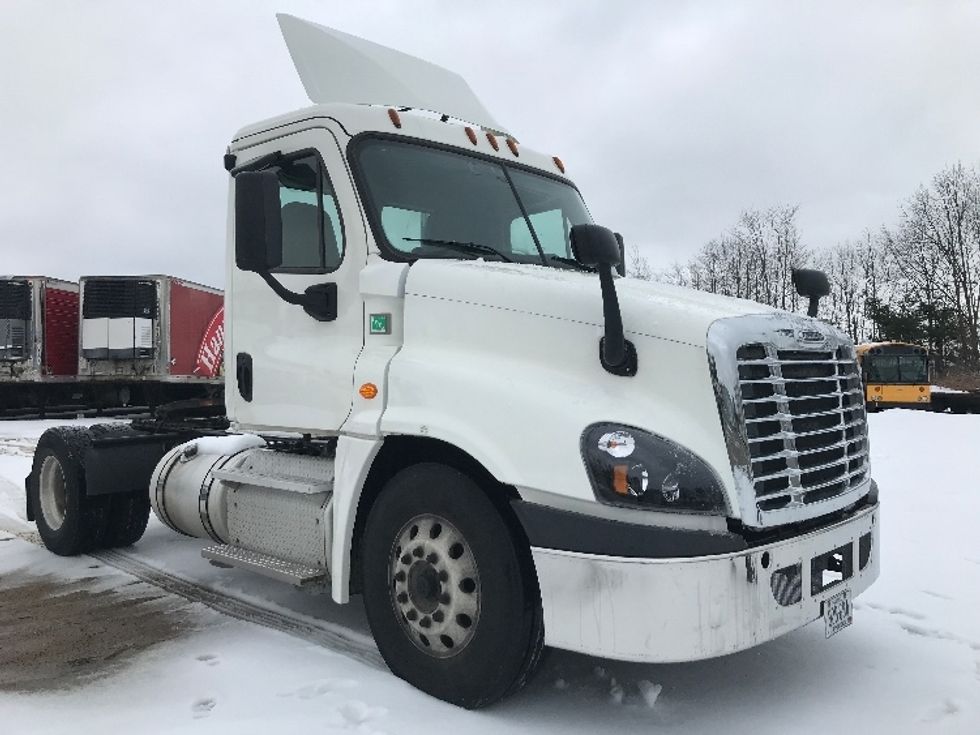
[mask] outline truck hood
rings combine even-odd
[[[603,327],[602,302],[598,277],[591,273],[532,265],[467,260],[418,260],[410,269],[405,288],[406,296],[454,301],[519,312],[534,316],[571,321]],[[616,284],[625,330],[629,333],[705,347],[707,329],[716,319],[749,314],[768,314],[778,310],[755,302],[710,294],[701,291],[631,278],[616,278]]]

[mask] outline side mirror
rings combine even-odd
[[[625,277],[626,275],[626,258],[624,238],[621,233],[615,232],[614,235],[619,245],[620,259],[620,263],[616,267],[616,271],[620,276]]]
[[[792,274],[792,281],[799,295],[809,298],[808,316],[817,317],[819,299],[829,294],[831,290],[829,280],[825,272],[813,269],[793,269]]]
[[[598,272],[603,303],[604,335],[600,340],[599,359],[604,369],[615,375],[628,377],[637,374],[637,359],[635,347],[625,337],[615,283],[612,273],[613,267],[622,264],[621,239],[608,229],[597,225],[583,224],[572,226],[570,234],[572,251],[577,261],[586,266],[595,267]]]
[[[583,265],[594,267],[599,265],[618,266],[622,261],[619,242],[612,231],[602,226],[591,224],[573,225],[570,234],[572,251],[576,260]]]
[[[275,268],[282,264],[282,227],[279,194],[279,180],[274,171],[242,171],[235,178],[235,252],[236,266],[242,270],[261,273]]]

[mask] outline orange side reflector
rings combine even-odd
[[[518,145],[516,140],[512,138],[507,138],[506,141],[507,144],[514,156],[519,156]]]
[[[375,398],[378,394],[378,387],[374,384],[369,382],[360,386],[359,393],[363,398],[369,400]]]
[[[623,495],[627,495],[629,490],[628,479],[628,465],[615,465],[613,468],[613,488],[617,494]]]
[[[553,161],[556,167],[561,173],[565,174],[565,167],[562,160],[558,156],[554,156]]]
[[[487,131],[486,136],[491,146],[495,151],[499,151],[499,144],[496,138],[493,133]]]
[[[477,135],[473,128],[470,127],[466,127],[465,130],[467,136],[473,145],[477,145],[478,140]]]
[[[400,129],[402,126],[398,112],[393,108],[388,108],[388,115],[391,121],[396,129]]]

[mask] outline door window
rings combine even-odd
[[[311,153],[284,161],[270,169],[276,172],[280,185],[280,201],[282,224],[282,265],[273,272],[323,273],[335,270],[342,262],[344,250],[343,228],[334,190],[318,156]]]

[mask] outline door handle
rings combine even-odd
[[[245,353],[238,353],[236,356],[236,381],[240,395],[247,402],[251,402],[253,395],[253,366],[251,354]]]

